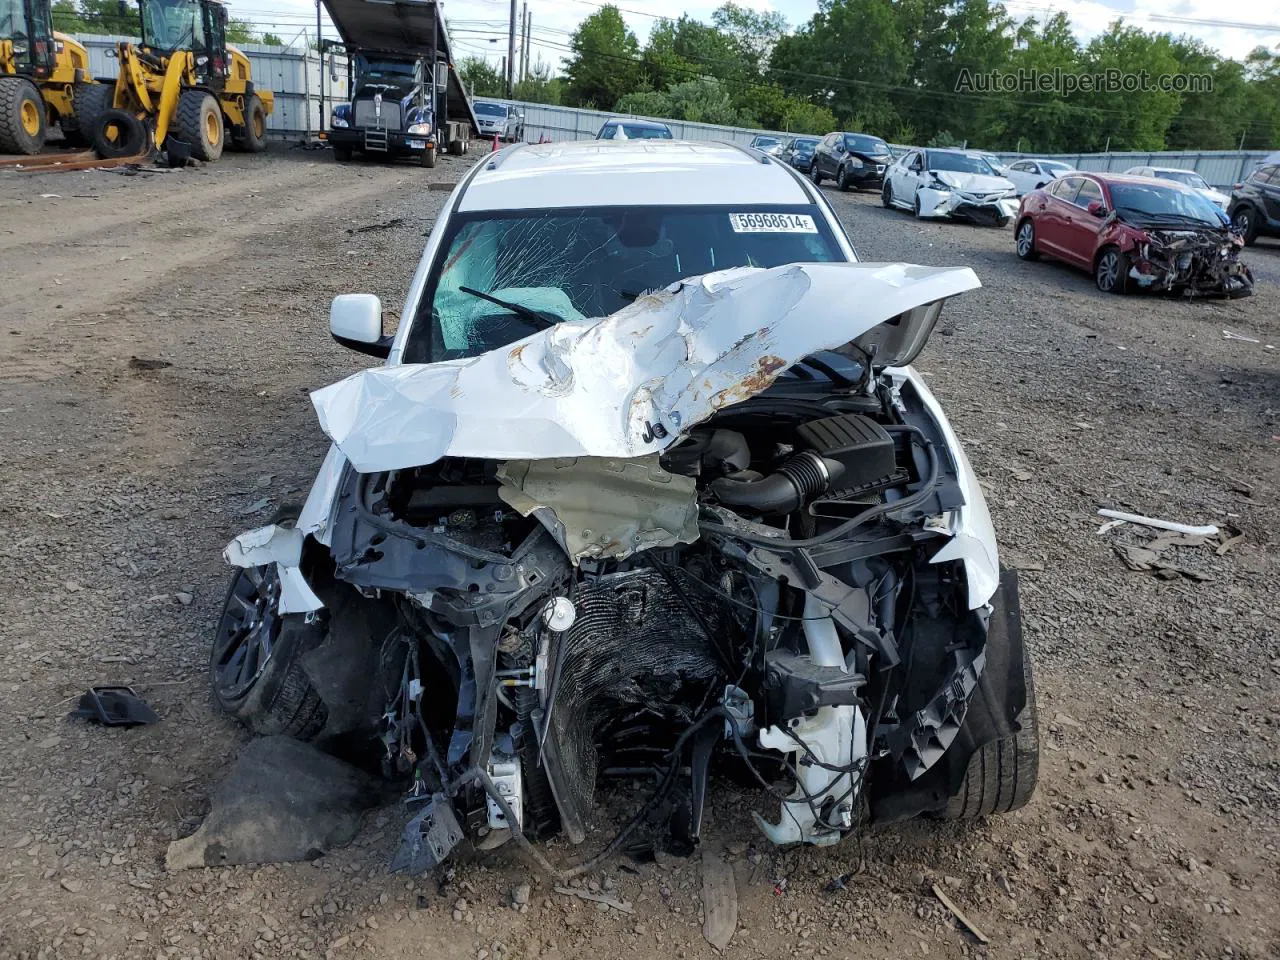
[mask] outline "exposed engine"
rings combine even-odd
[[[1254,280],[1251,271],[1238,257],[1244,245],[1240,235],[1225,227],[1221,229],[1147,229],[1147,242],[1140,245],[1133,256],[1130,277],[1140,287],[1180,293],[1186,296],[1208,295],[1247,296],[1252,293]]]
[[[520,463],[446,457],[426,467],[341,477],[330,547],[337,577],[395,611],[396,691],[380,722],[387,772],[409,777],[418,812],[407,827],[395,868],[416,872],[435,866],[465,834],[486,845],[563,833],[576,844],[589,836],[595,790],[606,779],[638,780],[649,798],[613,843],[659,843],[686,851],[698,842],[708,779],[714,767],[756,784],[780,801],[778,822],[757,821],[774,843],[833,843],[866,818],[892,819],[937,809],[952,792],[972,749],[939,764],[962,727],[969,699],[982,674],[991,607],[969,608],[963,563],[935,557],[948,532],[934,523],[964,502],[938,425],[907,382],[892,390],[886,377],[870,393],[815,358],[809,377],[832,378],[819,393],[795,384],[727,407],[647,463],[591,458]]]

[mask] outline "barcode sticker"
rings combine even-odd
[[[818,233],[812,216],[803,214],[777,213],[735,213],[729,215],[732,231],[739,233]]]

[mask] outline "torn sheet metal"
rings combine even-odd
[[[933,268],[903,264],[832,263],[790,265],[768,269],[740,268],[682,281],[602,319],[570,320],[474,358],[431,364],[409,364],[365,370],[311,395],[323,430],[360,473],[427,465],[445,456],[514,460],[585,456],[631,458],[662,451],[688,429],[721,408],[760,394],[783,371],[811,353],[844,346],[885,321],[981,285],[970,268]],[[877,355],[877,364],[893,365],[899,358]]]
[[[576,565],[581,558],[622,558],[647,549],[694,542],[698,536],[697,486],[694,478],[674,475],[661,468],[657,454],[633,459],[599,458],[570,458],[508,461],[500,466],[497,476],[503,482],[497,494],[524,516],[535,516],[555,537]]]
[[[279,612],[283,614],[311,612],[323,608],[324,604],[312,590],[301,571],[300,566],[304,535],[302,531],[294,528],[272,524],[246,532],[233,539],[223,551],[224,560],[232,566],[247,568],[275,564],[281,585]]]

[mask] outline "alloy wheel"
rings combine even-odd
[[[1119,255],[1113,250],[1103,254],[1098,263],[1096,278],[1099,289],[1105,292],[1111,292],[1115,287],[1119,272]]]
[[[1033,248],[1034,242],[1034,228],[1029,220],[1023,223],[1019,229],[1017,237],[1017,251],[1020,256],[1025,258],[1029,255]]]
[[[254,684],[270,659],[280,628],[280,615],[278,609],[281,582],[273,565],[243,569],[239,572],[229,594],[215,640],[214,672],[219,694],[230,701],[243,696]]]

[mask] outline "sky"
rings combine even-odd
[[[1080,39],[1086,42],[1119,17],[1144,29],[1190,34],[1226,55],[1240,60],[1258,45],[1280,48],[1280,0],[1253,0],[1249,3],[1224,3],[1218,0],[1004,0],[1007,11],[1017,19],[1066,11]],[[495,65],[506,52],[510,0],[443,0],[457,59],[470,55],[486,55]],[[579,22],[601,4],[596,0],[528,0],[533,26],[531,63],[540,59],[557,67],[565,57],[569,36]],[[315,34],[315,0],[228,0],[231,14],[253,21],[260,30],[275,32],[288,44],[306,29]],[[685,13],[706,22],[722,0],[616,0],[628,24],[643,43],[654,21],[661,17],[675,18]],[[738,0],[739,5],[780,12],[792,27],[804,23],[816,10],[816,0]],[[328,24],[324,35],[337,37]]]

